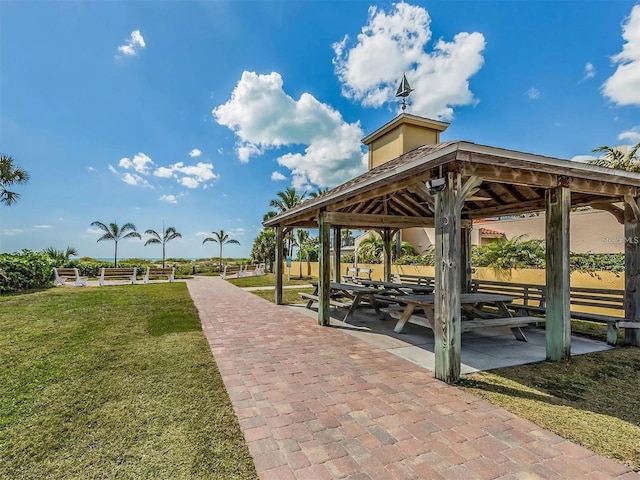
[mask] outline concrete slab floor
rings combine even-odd
[[[463,374],[543,361],[546,359],[546,343],[545,330],[533,327],[524,329],[528,342],[517,341],[508,328],[497,328],[467,332],[462,335],[461,370]],[[345,312],[330,309],[331,326],[341,329],[359,339],[431,371],[435,370],[434,343],[433,332],[428,328],[410,323],[405,326],[402,333],[393,332],[396,320],[379,321],[372,309],[361,308],[357,311],[348,324],[341,321]],[[607,343],[572,335],[571,344],[572,355],[576,355],[612,349]],[[302,304],[289,306],[313,319],[317,319],[317,311]]]

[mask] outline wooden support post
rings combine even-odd
[[[472,274],[471,251],[471,227],[462,226],[460,240],[461,244],[460,252],[461,264],[461,293],[469,293],[472,289]]]
[[[640,203],[640,199],[632,199],[626,199],[625,210],[625,226],[624,230],[625,238],[625,318],[627,322],[640,322],[640,219],[636,214],[635,210],[629,202],[635,202],[636,206]],[[625,328],[625,334],[624,343],[629,345],[640,346],[640,329]]]
[[[340,259],[341,255],[341,227],[336,225],[333,229],[334,258],[333,267],[333,282],[341,282],[341,273],[340,269],[341,265]]]
[[[284,227],[280,225],[276,227],[276,242],[275,275],[275,304],[279,305],[283,305],[283,268],[284,252],[283,254],[284,246]]]
[[[546,191],[546,286],[547,290],[546,311],[546,355],[548,360],[557,361],[569,359],[571,354],[570,292],[570,269],[569,265],[570,243],[570,188],[563,178],[560,185],[555,188]]]
[[[389,228],[383,228],[384,253],[384,281],[389,282],[391,281],[391,257],[392,259],[391,244],[392,234]]]
[[[319,295],[318,310],[318,323],[323,326],[328,326],[330,323],[329,311],[330,305],[330,272],[331,268],[330,261],[330,233],[331,225],[325,219],[324,212],[320,212],[318,219],[320,246],[318,297]]]
[[[447,186],[440,192],[435,195],[435,230],[436,234],[435,297],[434,335],[435,341],[435,377],[449,383],[455,382],[460,378],[461,358],[460,291],[461,286],[460,269],[460,235],[461,206],[456,197],[456,190],[460,191],[460,175],[456,173],[447,173]]]

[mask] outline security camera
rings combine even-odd
[[[446,179],[444,178],[437,178],[426,182],[426,186],[429,191],[432,195],[438,192],[441,192],[446,186]]]

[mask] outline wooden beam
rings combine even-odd
[[[520,213],[544,210],[545,208],[545,199],[536,199],[529,201],[491,207],[487,207],[478,209],[470,210],[469,213],[474,218],[483,218],[512,213]]]
[[[329,311],[330,305],[330,273],[331,269],[330,260],[330,234],[331,224],[326,219],[326,215],[324,212],[320,214],[318,225],[319,229],[320,247],[319,269],[318,300],[318,323],[323,326],[330,326],[330,321]]]
[[[569,359],[571,354],[570,292],[570,271],[569,264],[570,242],[570,189],[566,186],[558,186],[554,189],[546,192],[546,276],[547,299],[546,304],[546,355],[548,360],[557,361]]]
[[[487,181],[547,188],[554,188],[558,183],[558,175],[553,168],[546,166],[541,166],[535,170],[513,167],[506,164],[502,166],[479,163],[464,162],[462,166],[462,174],[467,175],[478,175]],[[637,196],[639,188],[637,187],[610,182],[578,177],[570,177],[571,191],[599,195],[622,197],[626,195]]]
[[[392,256],[391,245],[392,233],[389,228],[384,228],[383,231],[384,253],[384,264],[383,268],[384,272],[384,279],[387,283],[391,281],[391,263]]]
[[[469,293],[472,289],[472,274],[471,251],[471,227],[461,227],[460,240],[461,288],[461,293]]]
[[[640,209],[639,200],[630,195],[625,195],[624,199],[626,204],[630,207],[636,221],[640,221]]]
[[[639,199],[629,199],[625,205],[625,225],[624,229],[625,239],[625,318],[627,322],[640,322],[640,221],[636,215],[636,211],[631,205],[631,203],[636,203]],[[640,329],[625,328],[625,343],[629,345],[640,346]]]
[[[284,248],[284,228],[281,226],[276,226],[276,242],[275,275],[275,304],[279,305],[283,305],[283,264],[284,256],[283,252]]]
[[[447,184],[445,189],[435,195],[436,223],[435,310],[434,320],[435,356],[435,377],[448,383],[456,382],[460,378],[461,358],[460,288],[461,289],[459,240],[461,213],[457,205],[460,203],[456,197],[455,187],[460,183],[460,174],[447,173]]]
[[[340,226],[334,226],[333,231],[334,235],[333,237],[334,251],[333,274],[333,282],[341,282],[340,273],[341,275],[340,268],[341,264],[340,260],[341,252],[341,230]]]
[[[597,202],[589,204],[594,209],[606,211],[612,214],[616,219],[619,223],[623,224],[625,223],[624,216],[624,209],[610,202]]]
[[[372,229],[378,229],[387,227],[400,229],[418,227],[432,228],[435,224],[434,218],[426,217],[407,217],[395,215],[367,214],[352,214],[337,212],[324,212],[325,220],[335,225]],[[461,224],[470,225],[470,220],[463,220]]]

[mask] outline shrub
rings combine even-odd
[[[4,293],[36,288],[40,288],[51,285],[54,263],[50,256],[42,252],[36,252],[26,249],[19,252],[0,254],[0,271],[5,272],[0,277],[0,292]]]

